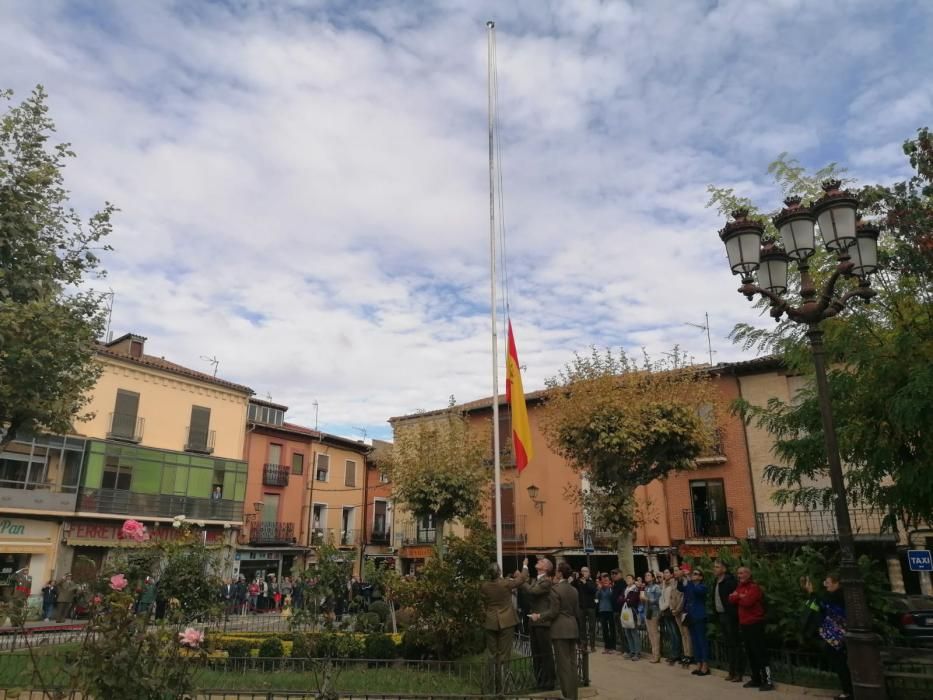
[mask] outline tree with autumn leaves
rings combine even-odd
[[[646,355],[638,362],[624,352],[598,351],[594,348],[589,355],[578,355],[547,383],[548,391],[542,427],[548,445],[580,474],[586,484],[573,494],[593,527],[617,534],[620,564],[624,571],[634,572],[633,533],[639,521],[635,500],[635,489],[670,473],[694,468],[696,458],[713,446],[721,408],[707,367],[690,365],[677,349],[663,361],[655,361]]]

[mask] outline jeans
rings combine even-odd
[[[627,649],[627,653],[635,658],[640,657],[641,648],[640,631],[636,628],[624,628],[625,637]]]
[[[690,634],[693,648],[693,657],[697,663],[706,663],[709,659],[709,646],[707,636],[707,622],[706,617],[698,620],[691,619],[689,623]]]
[[[616,650],[616,633],[615,616],[612,611],[601,611],[599,614],[605,650]]]
[[[53,617],[55,607],[55,603],[43,603],[43,620],[51,620]]]
[[[670,647],[669,658],[675,660],[680,660],[683,654],[680,631],[672,614],[662,614],[661,618],[662,638],[666,638],[670,640]]]

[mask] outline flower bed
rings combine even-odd
[[[403,641],[402,634],[369,634],[344,632],[294,633],[273,634],[265,633],[241,632],[227,634],[209,635],[209,643],[212,648],[224,651],[229,658],[269,657],[268,649],[276,649],[273,639],[281,642],[281,657],[300,658],[313,658],[326,657],[339,659],[362,658],[394,658],[398,656]],[[259,653],[262,648],[267,653]]]

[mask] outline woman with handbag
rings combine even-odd
[[[627,649],[626,656],[633,661],[640,659],[641,647],[640,634],[637,628],[637,612],[641,597],[641,593],[632,574],[625,577],[626,586],[621,597],[622,608],[620,613],[622,626],[626,641]]]
[[[660,602],[662,590],[653,573],[649,571],[644,575],[645,587],[642,594],[645,610],[646,623],[652,656],[651,663],[659,663],[661,658],[660,614]]]

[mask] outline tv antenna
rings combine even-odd
[[[361,427],[353,426],[353,430],[360,433],[363,441],[367,440],[368,433],[365,427]]]
[[[201,355],[200,359],[207,362],[212,365],[213,369],[213,375],[216,379],[219,363],[219,359],[215,356],[211,356]]]
[[[708,311],[705,314],[705,324],[698,324],[689,322],[685,322],[685,324],[704,331],[707,336],[709,363],[711,367],[713,364],[713,352],[711,342],[710,325]]]
[[[312,404],[314,408],[314,429],[319,432],[319,404],[316,399]]]

